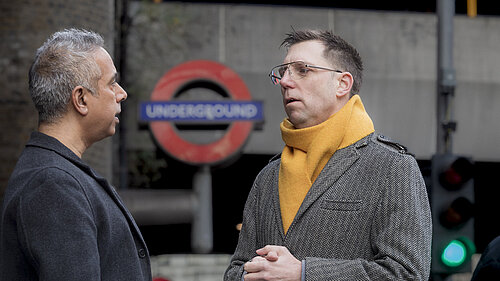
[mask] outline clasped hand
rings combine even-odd
[[[259,281],[257,280],[270,281],[278,280],[287,281],[300,281],[301,277],[301,271],[302,263],[293,256],[286,247],[272,245],[268,245],[263,248],[257,250],[256,252],[258,256],[255,257],[244,265],[244,269],[247,273],[244,277],[244,281]]]

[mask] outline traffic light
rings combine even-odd
[[[470,258],[475,251],[474,238],[474,183],[473,176],[474,164],[469,158],[457,155],[449,154],[440,154],[433,156],[431,164],[431,188],[430,198],[433,223],[432,264],[431,271],[435,274],[448,274],[471,271]]]

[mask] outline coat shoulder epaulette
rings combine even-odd
[[[400,153],[403,154],[407,154],[412,156],[414,157],[416,156],[412,153],[408,151],[407,147],[387,137],[382,135],[378,135],[377,138],[378,141],[387,145],[395,149]]]

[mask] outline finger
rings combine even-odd
[[[258,272],[264,269],[264,262],[268,262],[267,261],[265,258],[258,256],[256,257],[255,257],[250,261],[244,264],[244,270],[250,273],[257,272]]]
[[[267,256],[272,252],[276,253],[272,255],[279,256],[289,252],[287,248],[282,246],[270,245],[269,245],[257,250],[256,253],[261,256]]]
[[[252,262],[262,262],[266,260],[265,257],[259,256],[254,257],[251,261]]]
[[[266,246],[257,250],[256,251],[257,254],[261,256],[265,256],[276,247],[278,246],[270,245],[266,245]]]
[[[247,262],[244,266],[244,270],[248,273],[254,273],[259,272],[263,270],[263,266],[261,265],[264,263],[258,262]]]
[[[254,272],[256,273],[248,273],[243,276],[243,280],[246,281],[260,281],[265,280],[261,278],[262,274],[258,272]]]
[[[277,261],[278,259],[278,253],[272,250],[270,252],[269,251],[265,257],[266,260],[271,261]]]

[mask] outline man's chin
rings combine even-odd
[[[113,126],[104,137],[103,139],[110,137],[114,135],[115,135],[116,131],[116,128]]]

